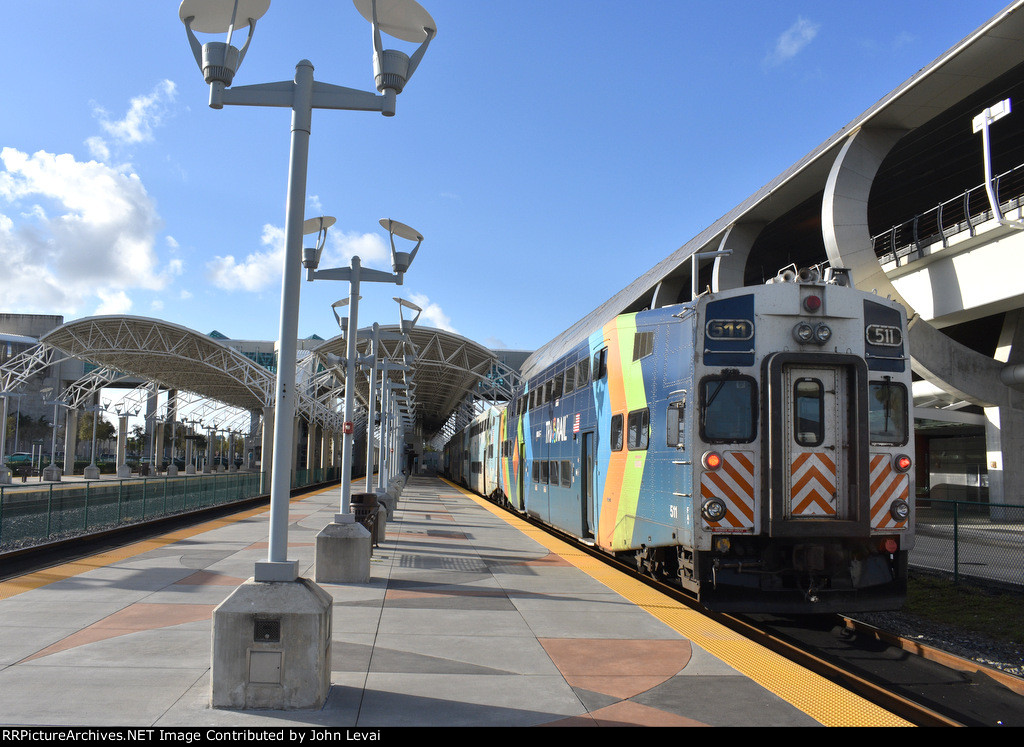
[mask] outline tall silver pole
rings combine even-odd
[[[293,93],[290,158],[285,230],[286,242],[283,269],[276,388],[276,412],[274,428],[271,489],[271,506],[268,564],[287,563],[287,539],[290,490],[290,464],[293,445],[293,423],[296,406],[296,367],[299,303],[301,276],[302,234],[312,110],[313,66],[307,59],[296,64]],[[297,576],[297,562],[294,573],[286,571],[292,578],[281,578],[271,569],[257,569],[256,580],[294,580]]]
[[[375,322],[373,326],[373,340],[372,357],[369,375],[367,439],[367,453],[365,483],[366,493],[373,492],[374,450],[374,425],[376,405],[376,385],[378,369],[379,339],[379,324]]]
[[[347,326],[346,354],[345,411],[346,428],[342,436],[342,462],[340,516],[345,517],[350,516],[351,477],[353,462],[353,438],[355,397],[356,345],[358,326],[358,305],[361,262],[357,255],[351,258],[350,269],[351,273],[350,281],[349,314]]]

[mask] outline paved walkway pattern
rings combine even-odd
[[[778,657],[476,497],[436,479],[416,477],[409,482],[373,556],[369,584],[321,584],[333,596],[332,689],[325,707],[316,711],[243,711],[210,708],[211,613],[266,555],[267,509],[253,510],[0,584],[0,723],[8,725],[204,727],[575,726],[689,726],[904,725],[900,719]],[[312,578],[316,534],[334,518],[339,498],[336,487],[292,501],[288,552]]]

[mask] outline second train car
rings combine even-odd
[[[446,445],[443,468],[452,479],[614,555],[631,555],[640,571],[681,584],[710,610],[795,613],[884,610],[900,607],[906,594],[907,555],[914,543],[914,456],[906,311],[899,303],[851,288],[841,270],[820,278],[811,270],[781,276],[766,284],[703,295],[694,302],[622,315],[591,334],[588,340],[528,379],[506,407],[487,409]]]

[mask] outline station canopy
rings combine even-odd
[[[221,340],[172,323],[152,318],[118,315],[83,318],[58,327],[40,338],[40,347],[47,352],[34,365],[35,370],[52,362],[54,351],[93,364],[89,387],[79,384],[80,391],[93,391],[124,376],[156,384],[163,388],[185,391],[244,410],[259,410],[274,403],[276,375],[231,345],[231,340]],[[378,359],[409,367],[408,371],[392,370],[388,377],[397,385],[405,385],[409,396],[409,412],[419,433],[427,440],[436,439],[457,420],[465,421],[480,404],[508,401],[518,376],[493,351],[457,334],[424,326],[405,330],[397,325],[378,327]],[[297,406],[298,414],[333,429],[341,427],[346,347],[345,335],[339,335],[306,352],[298,362],[300,391]],[[368,402],[368,367],[360,367],[354,391],[362,422]],[[364,364],[373,346],[373,328],[363,328],[357,335],[357,356]],[[19,376],[27,379],[34,366],[26,366]],[[6,371],[10,385],[20,377]]]

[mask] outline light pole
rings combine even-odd
[[[296,404],[296,365],[302,241],[310,131],[313,109],[376,111],[393,117],[397,97],[421,60],[437,29],[431,17],[413,0],[355,0],[356,9],[372,24],[376,94],[313,81],[313,65],[306,59],[296,64],[294,80],[233,88],[229,87],[252,39],[257,21],[267,12],[270,0],[184,0],[178,9],[195,58],[210,88],[209,107],[219,109],[226,105],[290,107],[292,119],[279,334],[271,485],[270,534],[267,561],[255,563],[254,583],[303,582],[318,608],[326,607],[311,624],[317,629],[299,634],[310,636],[305,648],[318,645],[325,625],[330,629],[330,607],[326,593],[299,580],[298,560],[287,561],[287,535],[293,426]],[[313,682],[281,664],[289,660],[283,649],[252,652],[251,614],[240,611],[246,606],[271,607],[280,603],[265,591],[243,587],[219,607],[214,623],[213,705],[235,707],[319,707],[326,699],[330,676],[330,646],[326,646],[326,663],[321,655]],[[381,31],[405,41],[420,43],[412,58],[395,50],[383,50]],[[253,671],[260,676],[280,678],[284,688],[249,687]],[[248,25],[247,39],[240,50],[230,44],[235,27]],[[226,41],[200,44],[196,32],[227,33]]]
[[[360,283],[365,282],[383,282],[403,285],[404,276],[419,250],[423,237],[420,233],[406,225],[391,219],[382,219],[378,222],[389,232],[393,273],[363,268],[359,256],[353,256],[348,267],[317,270],[319,257],[307,259],[304,263],[307,270],[307,280],[329,280],[348,281],[350,285],[348,327],[346,343],[345,425],[343,431],[340,513],[335,518],[336,523],[351,523],[354,519],[350,508],[353,435],[351,418],[354,410],[354,387],[356,364],[356,342],[358,326],[358,307]],[[417,243],[411,252],[398,251],[395,244],[395,236]],[[340,301],[333,306],[343,305]]]
[[[298,561],[287,561],[287,521],[292,430],[295,408],[295,361],[297,348],[300,265],[310,130],[313,108],[374,111],[393,117],[396,98],[416,69],[436,31],[432,18],[413,0],[354,0],[358,11],[372,23],[376,87],[380,95],[313,81],[313,65],[305,59],[297,63],[294,80],[229,88],[253,37],[256,22],[268,11],[269,0],[183,0],[178,15],[185,25],[193,53],[210,87],[210,108],[219,109],[226,105],[286,107],[292,110],[291,145],[285,227],[286,247],[283,271],[281,309],[278,343],[279,356],[275,403],[276,407],[271,484],[271,515],[268,560],[256,566],[256,580],[295,580],[298,576]],[[396,50],[383,50],[381,31],[406,41],[421,43],[411,58]],[[248,24],[248,35],[241,51],[230,44],[235,27]],[[200,44],[194,32],[227,33],[227,41]]]

